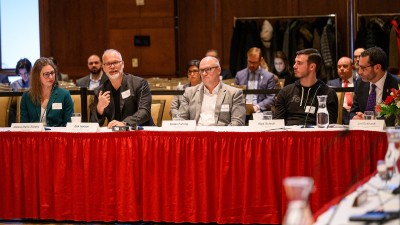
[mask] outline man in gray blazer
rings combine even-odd
[[[92,90],[101,85],[108,79],[106,75],[104,75],[102,68],[102,63],[99,56],[95,55],[91,55],[88,59],[88,68],[90,72],[90,74],[81,78],[76,81],[77,86],[81,87],[85,87],[89,89],[90,90]]]
[[[245,125],[245,105],[242,90],[232,87],[221,82],[219,77],[221,70],[218,59],[214,57],[208,56],[201,60],[199,69],[203,83],[197,85],[193,87],[186,87],[179,110],[179,113],[182,119],[188,120],[196,120],[197,126],[224,126],[228,125],[235,126],[240,126]]]

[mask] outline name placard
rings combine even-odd
[[[386,127],[385,121],[383,120],[350,120],[349,127],[350,130],[362,130],[379,131],[383,131]]]
[[[195,131],[196,129],[196,121],[194,120],[167,120],[162,122],[162,126],[163,130],[176,131]]]
[[[99,130],[99,124],[97,123],[67,123],[66,130],[66,132],[98,132]]]
[[[283,119],[276,119],[274,120],[249,120],[249,131],[263,131],[270,130],[281,129],[285,127],[285,124]]]
[[[10,131],[41,131],[45,131],[43,124],[44,123],[12,123],[11,126]]]

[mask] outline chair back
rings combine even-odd
[[[9,108],[11,103],[11,99],[13,99],[9,96],[3,96],[5,97],[0,97],[0,127],[7,127],[8,125],[9,112]]]
[[[337,122],[335,123],[339,124],[342,124],[343,114],[343,108],[345,92],[336,92],[338,99],[338,113]]]
[[[152,101],[151,108],[151,115],[154,122],[158,127],[161,127],[162,125],[162,121],[165,104],[166,100],[157,100],[153,99]]]

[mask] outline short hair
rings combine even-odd
[[[380,64],[383,71],[386,71],[388,67],[387,57],[386,53],[381,49],[383,48],[377,47],[375,47],[377,46],[366,49],[364,52],[361,53],[361,57],[364,57],[369,56],[369,64],[371,65],[375,65]]]
[[[22,58],[24,59],[20,59],[17,63],[16,67],[15,72],[18,76],[19,72],[19,70],[22,69],[26,69],[28,73],[30,73],[32,65],[30,61],[26,58]]]
[[[187,63],[186,70],[187,72],[191,66],[197,66],[195,67],[199,68],[200,61],[198,60],[191,60]]]
[[[106,50],[105,50],[102,56],[102,62],[104,62],[104,56],[107,54],[113,54],[117,55],[120,59],[121,60],[123,60],[122,57],[121,53],[114,49],[108,49]]]
[[[311,48],[306,49],[300,50],[296,52],[296,56],[301,55],[308,55],[307,63],[309,64],[314,63],[316,64],[316,73],[320,68],[322,63],[322,59],[321,55],[317,49]]]
[[[262,53],[261,49],[256,47],[253,47],[251,48],[247,51],[247,57],[250,55],[258,55],[260,60],[262,57]]]

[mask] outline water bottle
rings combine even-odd
[[[317,96],[318,100],[317,120],[317,127],[320,128],[327,128],[329,124],[329,115],[326,104],[327,96],[328,95],[320,95],[322,96]]]

